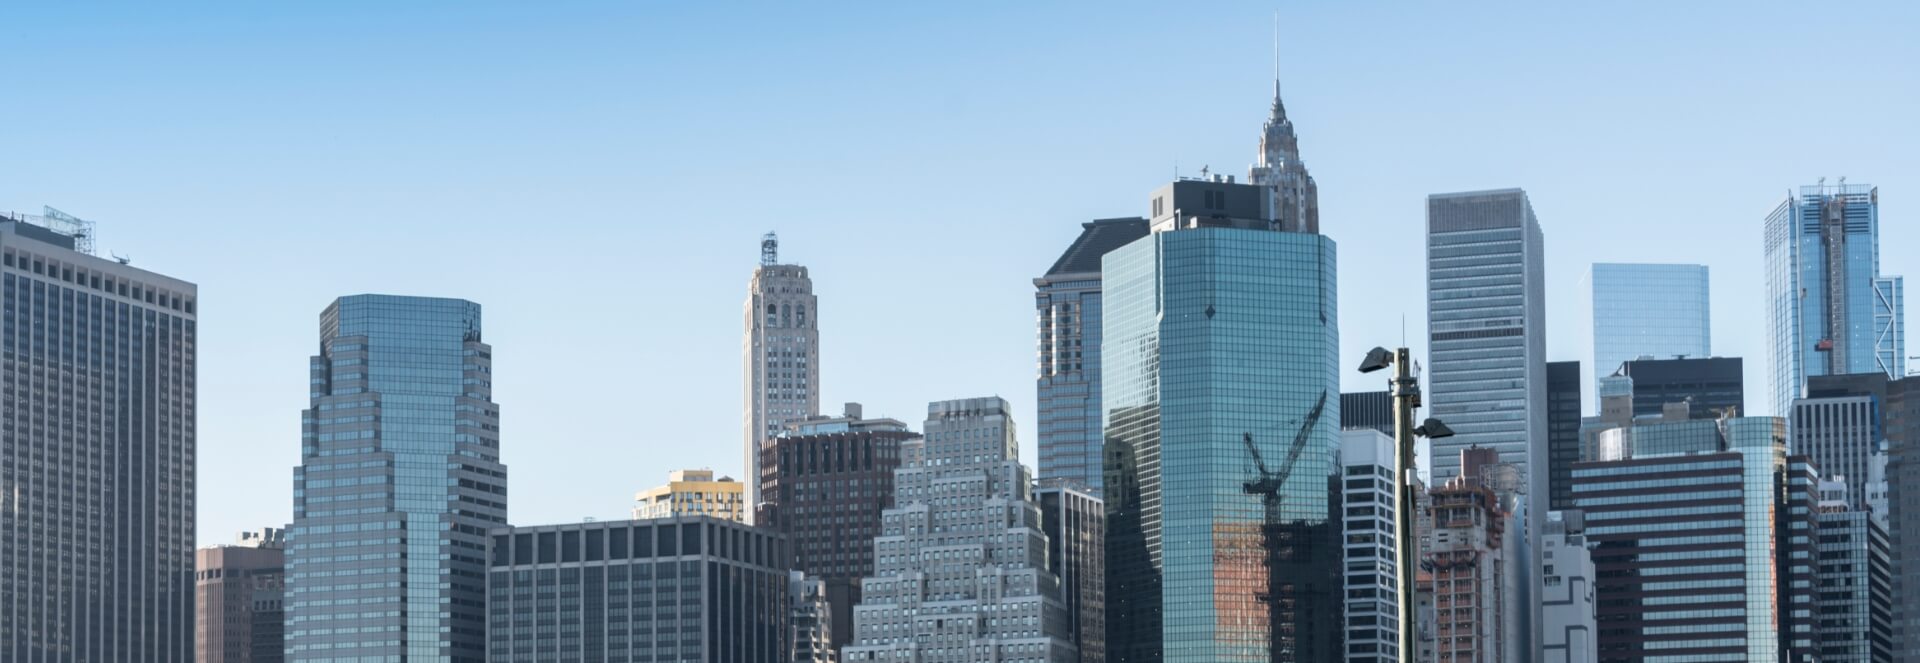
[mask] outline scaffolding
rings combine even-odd
[[[95,233],[94,222],[75,217],[50,206],[44,206],[42,215],[16,214],[11,215],[17,220],[32,224],[72,238],[76,250],[89,255],[96,255],[94,244]]]

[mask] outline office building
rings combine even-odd
[[[1394,424],[1394,408],[1392,395],[1389,390],[1341,393],[1341,430],[1370,429],[1378,431],[1391,438],[1395,435]]]
[[[1840,390],[1827,396],[1794,399],[1790,420],[1791,447],[1796,454],[1808,456],[1827,478],[1844,482],[1849,507],[1867,511],[1871,468],[1876,462],[1885,463],[1880,410],[1883,399],[1877,394]],[[1883,375],[1879,381],[1883,386],[1885,382]]]
[[[788,601],[791,606],[790,647],[792,663],[835,663],[838,659],[833,643],[833,616],[824,582],[798,571],[790,571],[788,586]]]
[[[1034,492],[1042,512],[1042,526],[1049,543],[1048,570],[1059,579],[1072,631],[1071,642],[1079,654],[1079,663],[1103,663],[1105,659],[1105,566],[1104,562],[1105,516],[1104,504],[1099,497],[1069,481],[1043,481]]]
[[[894,506],[885,511],[882,534],[874,539],[875,573],[864,581],[862,601],[854,611],[853,642],[842,650],[842,660],[850,662],[896,661],[981,662],[1016,660],[1067,663],[1078,660],[1060,579],[1048,570],[1048,546],[1039,505],[1033,500],[1031,473],[1018,462],[1018,446],[1008,403],[996,396],[930,403],[924,439],[904,443],[906,463],[896,472]]]
[[[1603,662],[1690,660],[1804,660],[1813,653],[1813,616],[1803,605],[1812,605],[1814,576],[1812,564],[1817,474],[1804,460],[1788,458],[1784,419],[1747,417],[1718,421],[1687,421],[1635,427],[1635,442],[1662,436],[1661,453],[1637,453],[1630,459],[1579,463],[1574,470],[1575,502],[1583,513],[1595,571],[1598,659]]]
[[[673,516],[660,519],[494,528],[486,567],[487,659],[490,663],[542,663],[680,661],[703,663],[757,663],[792,659],[790,582],[781,536],[764,529],[710,516]]]
[[[1592,267],[1593,370],[1596,383],[1631,359],[1648,358],[1670,359],[1678,357],[1701,358],[1711,356],[1709,271],[1705,265],[1596,263]]]
[[[1101,258],[1109,251],[1146,236],[1148,219],[1132,217],[1097,220],[1082,224],[1082,232],[1041,278],[1034,279],[1038,342],[1037,395],[1039,462],[1038,471],[1041,482],[1072,481],[1098,494],[1103,485],[1101,455],[1104,419],[1100,396],[1101,284]]]
[[[1341,446],[1344,561],[1344,620],[1346,647],[1343,660],[1349,663],[1386,663],[1398,661],[1399,629],[1397,571],[1398,522],[1394,491],[1395,444],[1393,438],[1369,428],[1351,428],[1340,432]]]
[[[1215,179],[1178,181],[1157,190],[1151,199],[1153,234],[1107,254],[1104,260],[1103,401],[1107,415],[1108,659],[1115,661],[1321,661],[1338,657],[1342,641],[1339,611],[1312,607],[1337,605],[1340,595],[1339,511],[1329,500],[1338,467],[1339,375],[1346,365],[1339,353],[1334,241],[1318,234],[1274,231],[1262,208],[1265,188]]]
[[[1846,484],[1835,482],[1830,492],[1823,480],[1823,495],[1818,514],[1816,603],[1813,611],[1819,615],[1817,630],[1819,659],[1823,663],[1892,663],[1893,658],[1892,608],[1892,575],[1889,546],[1884,530],[1872,513],[1855,507],[1846,492]]]
[[[1636,359],[1625,362],[1614,369],[1613,377],[1627,379],[1631,387],[1633,416],[1661,415],[1666,405],[1674,403],[1687,403],[1692,417],[1714,419],[1729,411],[1738,416],[1745,415],[1743,359],[1735,357],[1704,357],[1679,359]]]
[[[1807,427],[1824,430],[1793,430],[1796,446],[1806,435],[1812,453],[1843,456],[1842,462],[1859,463],[1858,444],[1869,436],[1886,450],[1867,457],[1869,499],[1864,504],[1871,508],[1875,522],[1886,528],[1892,577],[1893,659],[1898,660],[1920,659],[1920,639],[1908,627],[1920,628],[1920,597],[1908,588],[1920,588],[1920,460],[1920,382],[1920,376],[1891,380],[1878,372],[1808,378],[1805,399],[1795,401],[1801,411],[1822,416]],[[1884,460],[1885,505],[1872,498],[1877,487],[1872,472],[1883,455]],[[1862,503],[1856,499],[1849,502],[1849,510],[1858,510]],[[1858,418],[1870,411],[1872,419],[1862,422]],[[1846,481],[1846,491],[1852,491],[1855,481]],[[1836,474],[1821,466],[1829,477]]]
[[[491,401],[491,348],[483,341],[481,306],[468,300],[357,294],[335,300],[320,315],[319,353],[310,360],[310,407],[302,413],[301,465],[294,469],[294,518],[287,551],[286,654],[291,661],[387,660],[477,662],[485,659],[485,554],[488,529],[506,524],[507,476],[500,454],[498,406]]]
[[[1582,396],[1581,389],[1581,369],[1578,361],[1549,362],[1546,366],[1547,379],[1543,385],[1546,392],[1544,399],[1547,408],[1548,484],[1549,508],[1555,511],[1571,508],[1571,466],[1581,459]]]
[[[0,418],[8,426],[0,441],[0,588],[0,661],[127,660],[182,663],[193,658],[196,473],[197,286],[92,254],[92,224],[48,208],[45,215],[1,214],[0,348],[4,348],[5,399],[0,399]]]
[[[744,522],[744,484],[729,477],[723,476],[716,478],[711,470],[671,470],[668,483],[637,493],[632,515],[634,519],[660,518],[681,515],[704,515]]]
[[[779,262],[777,237],[770,232],[762,238],[760,265],[752,275],[744,308],[743,369],[743,457],[748,486],[746,514],[752,524],[762,497],[754,478],[762,476],[763,447],[782,432],[786,421],[806,418],[819,413],[819,339],[817,322],[818,304],[807,267]]]
[[[1592,663],[1597,660],[1596,633],[1596,595],[1594,586],[1596,571],[1586,540],[1583,511],[1571,510],[1550,513],[1542,537],[1543,586],[1541,595],[1543,618],[1543,660],[1547,663]]]
[[[1878,188],[1859,184],[1826,185],[1823,177],[1820,184],[1800,187],[1768,215],[1765,224],[1765,252],[1769,318],[1771,399],[1775,414],[1788,413],[1793,399],[1802,397],[1808,376],[1877,372],[1896,379],[1905,375],[1903,278],[1879,274]]]
[[[241,533],[235,544],[201,548],[196,551],[195,663],[277,663],[283,660],[284,594],[284,529],[263,528]]]
[[[1526,193],[1519,189],[1429,195],[1427,212],[1429,323],[1428,402],[1430,415],[1445,422],[1457,435],[1433,441],[1431,475],[1437,482],[1458,475],[1460,450],[1477,445],[1498,450],[1502,461],[1517,464],[1526,475],[1530,494],[1547,494],[1546,452],[1547,428],[1546,391],[1536,386],[1546,383],[1543,236]]]
[[[859,403],[848,403],[840,417],[815,416],[786,423],[784,432],[762,448],[760,525],[781,533],[789,543],[790,567],[824,582],[834,626],[832,648],[836,651],[852,637],[853,609],[861,600],[861,580],[874,572],[872,539],[880,534],[884,510],[893,504],[895,471],[902,464],[901,444],[920,437],[900,421],[889,418],[866,419]]]

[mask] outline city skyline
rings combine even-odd
[[[502,359],[500,401],[512,404],[503,459],[525,483],[509,521],[538,523],[624,514],[632,495],[670,469],[704,466],[739,477],[739,440],[710,424],[738,420],[738,289],[761,232],[779,230],[794,261],[811,269],[823,307],[822,402],[864,401],[875,415],[909,419],[919,404],[953,393],[999,393],[1034,423],[1031,283],[1086,220],[1138,212],[1138,198],[1172,173],[1240,172],[1273,88],[1264,66],[1194,66],[1267,60],[1269,7],[1245,7],[1245,21],[1203,53],[1077,55],[1073,47],[1210,27],[1219,20],[1160,9],[1120,17],[1041,8],[1028,15],[924,16],[939,9],[891,9],[854,26],[801,35],[774,30],[780,10],[740,27],[765,45],[706,66],[744,78],[738,89],[648,69],[642,80],[684,91],[665,100],[721,112],[696,119],[653,98],[584,88],[606,65],[542,84],[541,54],[454,49],[499,73],[506,93],[540,97],[563,110],[462,107],[413,91],[358,108],[369,96],[454,66],[401,43],[405,29],[447,34],[565,36],[564,55],[618,47],[628,35],[492,9],[432,30],[427,17],[398,10],[382,28],[332,20],[271,45],[262,38],[310,17],[268,11],[197,25],[153,14],[93,25],[103,46],[82,54],[45,46],[89,24],[59,10],[31,9],[17,25],[49,28],[23,38],[20,87],[49,91],[67,103],[0,109],[0,122],[40,129],[9,139],[23,159],[1,166],[10,210],[50,203],[99,221],[103,247],[208,288],[201,416],[202,476],[281,476],[297,458],[304,357],[313,354],[309,315],[336,296],[359,292],[465,297],[490,307],[489,340],[514,350]],[[1538,10],[1476,27],[1485,10],[1289,9],[1279,72],[1319,189],[1323,232],[1342,243],[1343,356],[1396,340],[1403,320],[1418,358],[1425,315],[1418,286],[1390,279],[1386,265],[1419,259],[1420,200],[1435,192],[1523,186],[1537,205],[1548,240],[1548,360],[1590,358],[1579,272],[1594,261],[1706,262],[1717,275],[1715,353],[1749,361],[1748,391],[1764,394],[1765,339],[1759,335],[1760,220],[1787,190],[1826,175],[1880,186],[1886,246],[1914,245],[1913,201],[1915,134],[1889,110],[1910,106],[1915,73],[1882,65],[1916,58],[1915,45],[1880,36],[1901,20],[1872,21],[1858,38],[1810,43],[1783,38],[1803,16],[1754,11],[1725,16],[1705,6],[1590,16],[1573,9]],[[289,517],[286,483],[206,482],[199,542]],[[1626,25],[1652,43],[1607,57],[1562,52],[1544,35],[1438,50],[1423,25],[1456,39],[1555,18],[1591,18],[1575,45]],[[907,28],[871,53],[899,53],[898,64],[860,58],[891,96],[868,111],[841,102],[806,108],[858,79],[795,71],[840,66],[869,52],[808,49],[876,24]],[[1797,146],[1791,159],[1739,142],[1814,120],[1872,129],[1876,140]],[[119,129],[120,94],[150,92],[161,71],[199,69],[229,48],[260,56],[212,70],[240,82],[192,77]],[[568,264],[582,283],[622,284],[671,324],[607,307],[602,288],[556,291],[526,276],[543,263]],[[368,250],[337,269],[278,279],[288,251],[365,242]],[[1860,89],[1857,107],[1776,98],[1778,81],[1819,80]],[[875,174],[874,198],[848,208],[820,178],[912,161],[917,167]],[[1176,94],[1207,95],[1205,107],[1137,109],[1141,83],[1183,71]],[[738,186],[748,167],[765,191],[718,213],[679,194]],[[1684,194],[1660,192],[1631,219],[1608,211],[1621,188],[1639,190],[1663,178],[1687,181]],[[1016,38],[1069,15],[1100,28],[1043,46]],[[979,80],[1029,65],[1083,79],[1048,89],[1023,76],[990,87]],[[912,203],[958,186],[1006,195],[945,210]],[[969,42],[963,27],[991,23],[1014,43],[1004,55]],[[999,95],[1033,95],[1040,104],[1023,127],[996,108]],[[596,373],[674,376],[616,395]],[[314,60],[342,34],[366,41],[368,55]],[[634,28],[648,34],[713,18],[695,9]],[[980,286],[928,308],[916,296],[953,282]],[[906,357],[944,372],[906,385],[894,373]],[[1386,59],[1423,49],[1433,56],[1405,74],[1387,72]],[[915,140],[911,150],[873,143],[846,123]],[[1914,256],[1884,252],[1883,274],[1917,274]],[[152,49],[157,37],[205,36],[197,49]],[[794,150],[742,150],[772,133],[798,141]],[[1593,248],[1631,233],[1662,234],[1652,245]],[[854,316],[882,304],[912,311],[923,319]],[[638,108],[669,133],[610,119]],[[1342,364],[1343,391],[1380,389]],[[1385,49],[1376,54],[1340,44],[1366,32]],[[1710,18],[1729,28],[1699,40],[1688,32]],[[315,94],[340,95],[314,111],[295,108]],[[404,63],[388,74],[369,67],[378,54]],[[1051,176],[1045,185],[995,183],[1038,173]],[[715,53],[670,39],[691,61]],[[1543,56],[1515,64],[1502,58],[1529,47]],[[1597,130],[1558,136],[1540,132],[1576,124]],[[647,47],[611,62],[626,66],[656,52]],[[955,92],[939,81],[956,75],[976,86]],[[760,118],[767,98],[784,101],[772,119]],[[111,84],[82,90],[69,81],[96,78]],[[953,34],[926,26],[962,17]],[[969,226],[928,243],[922,234]],[[1031,434],[1021,459],[1036,466]],[[599,133],[549,129],[570,122]],[[578,468],[578,456],[611,460]],[[623,428],[637,414],[654,425]],[[1447,70],[1446,82],[1414,79]],[[304,80],[308,93],[275,80]]]

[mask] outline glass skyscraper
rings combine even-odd
[[[1669,359],[1681,356],[1696,358],[1711,357],[1710,338],[1709,271],[1704,265],[1595,263],[1592,267],[1593,367],[1596,389],[1599,380],[1619,369],[1623,362],[1643,357]]]
[[[1152,234],[1109,253],[1104,257],[1103,381],[1106,445],[1108,659],[1112,661],[1327,661],[1341,657],[1342,550],[1336,506],[1340,411],[1335,242],[1319,234],[1274,230],[1267,188],[1216,179],[1176,181],[1153,194]]]
[[[465,300],[361,294],[338,299],[320,315],[320,353],[310,361],[310,408],[302,413],[302,464],[294,470],[294,522],[289,538],[286,625],[287,660],[314,663],[419,662],[478,663],[485,660],[486,553],[489,529],[506,525],[506,467],[499,462],[498,409],[491,399],[491,349],[482,341],[481,306]]]
[[[89,254],[90,224],[49,209],[47,216],[0,216],[0,382],[4,382],[0,439],[0,661],[27,663],[78,661],[130,661],[184,663],[194,660],[197,289],[196,285]]]
[[[1038,334],[1038,375],[1037,379],[1039,478],[1044,481],[1063,481],[1089,488],[1097,495],[1102,487],[1101,445],[1103,422],[1100,387],[1101,303],[1101,258],[1108,252],[1147,235],[1147,219],[1133,217],[1096,220],[1082,224],[1083,231],[1043,276],[1035,279]]]
[[[1811,376],[1879,372],[1896,379],[1905,375],[1903,278],[1879,274],[1877,187],[1842,184],[1803,186],[1766,217],[1765,246],[1771,344],[1771,389],[1774,414],[1785,416]]]

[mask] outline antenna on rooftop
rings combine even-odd
[[[69,237],[73,239],[75,250],[90,255],[95,255],[94,244],[94,223],[63,212],[50,206],[44,206],[42,215],[23,215],[27,221]]]
[[[772,266],[778,264],[778,241],[776,233],[769,231],[763,237],[761,243],[761,266]]]
[[[110,253],[113,259],[122,265],[129,265],[131,261],[131,256],[125,256],[115,253]]]

